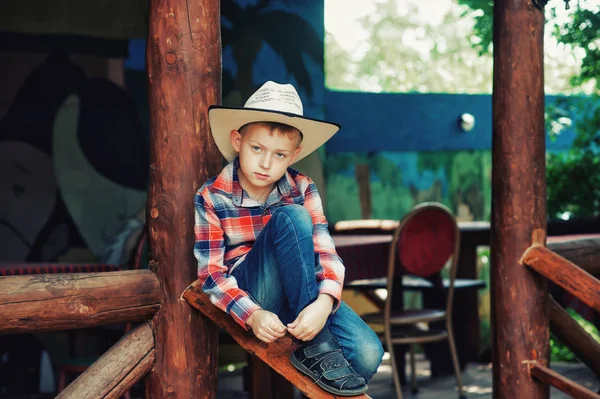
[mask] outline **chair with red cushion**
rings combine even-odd
[[[452,310],[455,278],[459,251],[459,231],[454,217],[446,207],[437,203],[423,203],[414,208],[403,219],[394,233],[390,249],[386,287],[387,295],[382,311],[361,315],[368,324],[383,325],[381,339],[390,354],[395,388],[398,398],[402,398],[400,381],[393,345],[409,345],[410,351],[413,393],[417,389],[416,385],[414,345],[448,340],[457,381],[458,395],[462,397],[462,385],[458,359],[452,328]],[[442,309],[417,309],[407,310],[396,307],[403,302],[394,296],[404,294],[398,287],[402,278],[407,275],[427,279],[445,295],[446,306]],[[445,328],[432,328],[429,323],[445,321]],[[447,266],[448,277],[445,282],[441,277],[442,271]]]

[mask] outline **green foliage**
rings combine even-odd
[[[471,16],[475,22],[473,29],[473,33],[479,40],[472,40],[473,46],[478,49],[481,55],[491,52],[493,36],[493,0],[457,0],[459,4],[468,6],[471,11],[465,11],[464,16]]]
[[[577,216],[595,216],[600,215],[600,105],[599,99],[591,100],[586,98],[585,101],[576,101],[567,106],[570,110],[577,109],[579,118],[575,126],[576,136],[571,148],[565,153],[550,153],[547,157],[547,209],[549,217],[558,217],[562,215]]]
[[[550,340],[551,358],[551,362],[560,361],[573,362],[577,361],[577,358],[567,346],[559,341],[552,333]],[[567,311],[580,326],[595,340],[600,343],[600,332],[593,324],[583,318],[581,315],[571,308],[567,308]]]
[[[579,0],[580,5],[572,15],[564,25],[554,25],[554,34],[560,42],[570,46],[575,49],[577,48],[585,50],[585,56],[582,61],[580,74],[572,78],[571,82],[573,86],[580,86],[586,82],[595,80],[597,89],[600,89],[600,61],[600,11],[597,6],[593,9],[583,7],[587,6],[591,7],[592,1]]]

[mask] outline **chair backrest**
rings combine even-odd
[[[144,256],[144,249],[146,248],[147,240],[147,229],[145,225],[144,225],[136,246],[132,261],[131,267],[135,270],[142,269],[142,263]]]
[[[433,202],[428,202],[417,205],[403,218],[394,234],[390,249],[388,272],[388,304],[392,303],[393,285],[394,279],[403,274],[409,274],[430,279],[438,276],[451,257],[452,259],[449,272],[450,286],[448,290],[447,311],[451,313],[452,297],[460,244],[460,235],[455,218],[448,208],[441,204]],[[391,304],[386,312],[389,316]]]
[[[415,208],[404,218],[396,246],[397,256],[403,269],[407,273],[422,277],[429,277],[441,271],[455,251],[455,244],[457,239],[456,224],[454,218],[445,207],[434,203],[426,203]]]

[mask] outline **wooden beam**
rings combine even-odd
[[[493,383],[493,398],[513,398],[548,399],[548,388],[531,380],[522,361],[533,357],[543,363],[548,363],[549,347],[549,318],[547,300],[547,283],[543,278],[522,267],[519,261],[524,251],[530,245],[534,231],[546,233],[546,203],[543,40],[544,34],[544,11],[535,7],[532,0],[495,0],[493,29],[494,65],[492,102],[493,120],[492,155],[491,292]]]
[[[584,239],[579,239],[560,242],[552,242],[548,243],[547,247],[554,252],[577,265],[578,267],[595,276],[600,276],[600,238],[588,238]]]
[[[243,330],[234,320],[211,303],[207,295],[201,292],[201,284],[197,280],[183,292],[182,298],[231,335],[236,342],[251,354],[257,357],[294,385],[309,398],[336,398],[337,396],[327,393],[315,384],[313,380],[295,369],[289,359],[293,351],[298,348],[298,343],[289,334],[268,345],[254,337],[251,332]],[[370,398],[366,395],[360,395],[353,398],[361,399]]]
[[[600,376],[600,343],[596,342],[571,316],[564,308],[550,296],[550,324],[551,330],[563,344],[567,345],[580,360],[590,367],[591,370],[598,376]]]
[[[154,341],[152,331],[147,322],[135,328],[122,338],[118,342],[57,396],[57,399],[116,399],[126,392],[141,378],[150,370],[155,359]]]
[[[48,274],[0,277],[0,333],[21,333],[75,329],[124,322],[149,320],[160,307],[160,289],[158,279],[150,270],[135,270],[97,273]]]
[[[543,383],[551,385],[570,396],[577,399],[600,399],[600,396],[592,391],[576,383],[557,373],[549,368],[542,365],[536,361],[526,362],[530,375],[534,377]]]
[[[547,248],[540,245],[534,245],[526,250],[523,255],[522,262],[546,278],[560,286],[600,313],[600,281],[571,262],[556,254]]]
[[[194,194],[207,179],[218,174],[222,166],[222,157],[211,136],[207,112],[209,105],[221,103],[221,67],[220,0],[189,1],[185,0],[150,0],[146,62],[148,74],[150,118],[150,178],[147,214],[149,241],[151,256],[150,267],[158,276],[164,296],[163,304],[153,322],[157,353],[156,362],[146,381],[146,398],[214,398],[217,387],[217,367],[218,329],[190,306],[183,306],[179,299],[181,292],[197,278],[197,265],[192,252],[194,241]]]

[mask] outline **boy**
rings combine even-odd
[[[229,163],[219,175],[207,181],[195,195],[195,239],[194,254],[198,261],[198,277],[212,302],[230,315],[245,329],[250,328],[259,340],[269,343],[289,333],[301,342],[301,347],[289,358],[296,368],[313,378],[320,387],[336,395],[350,396],[362,394],[367,390],[366,382],[373,376],[382,360],[383,348],[377,336],[341,299],[344,269],[328,231],[319,195],[313,182],[306,176],[288,167],[322,145],[339,130],[339,125],[303,117],[303,106],[293,85],[282,85],[269,81],[253,94],[243,107],[210,106],[209,111],[210,127],[217,146]]]

